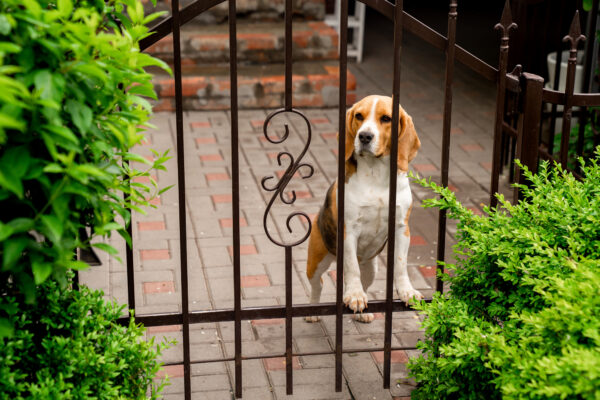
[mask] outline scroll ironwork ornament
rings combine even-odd
[[[287,124],[284,124],[285,133],[279,138],[274,138],[268,135],[268,127],[271,120],[277,115],[287,112],[297,114],[306,122],[308,130],[308,136],[304,147],[296,160],[291,153],[284,151],[279,152],[277,158],[278,165],[282,167],[282,162],[284,158],[289,158],[289,164],[284,173],[276,184],[272,186],[267,185],[268,181],[276,178],[273,176],[266,176],[262,178],[261,183],[262,188],[267,191],[274,192],[266,208],[263,219],[263,224],[265,232],[268,238],[275,244],[282,247],[291,247],[299,245],[303,242],[310,236],[312,225],[309,216],[305,213],[300,211],[296,211],[289,214],[286,220],[286,226],[289,232],[293,233],[290,223],[295,216],[305,220],[309,226],[303,237],[291,243],[287,243],[281,242],[272,237],[267,227],[267,218],[273,204],[278,196],[284,204],[290,205],[294,203],[297,197],[293,189],[288,200],[284,193],[286,187],[297,171],[303,179],[308,179],[314,174],[314,168],[310,164],[301,162],[309,147],[311,140],[312,132],[310,123],[304,114],[297,110],[293,109],[279,109],[270,114],[266,119],[263,126],[263,132],[265,137],[270,143],[277,144],[283,143],[289,136],[289,128]]]
[[[495,25],[494,29],[501,31],[501,50],[508,50],[509,39],[510,31],[517,29],[517,24],[512,21],[512,17],[509,0],[506,0],[503,10],[500,22]]]
[[[581,32],[579,17],[579,11],[577,10],[575,14],[570,27],[569,34],[563,38],[563,42],[570,42],[571,46],[570,53],[571,58],[574,58],[574,62],[576,60],[576,56],[578,44],[580,40],[586,40],[586,38]]]

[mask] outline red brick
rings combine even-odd
[[[152,155],[148,155],[146,156],[142,156],[150,162],[153,163],[154,161],[154,157]]]
[[[411,400],[411,396],[395,396],[391,399],[396,400]]]
[[[337,271],[335,270],[332,270],[328,271],[329,276],[330,276],[334,283],[337,282]]]
[[[217,195],[212,195],[211,197],[214,203],[228,203],[232,202],[232,195],[230,194],[215,194]]]
[[[181,325],[167,325],[163,326],[159,326],[147,327],[147,333],[152,334],[156,333],[177,332],[181,331],[182,327]]]
[[[213,144],[216,143],[216,139],[213,137],[206,137],[204,138],[196,138],[195,141],[197,145],[209,144]]]
[[[328,124],[330,123],[329,119],[325,117],[320,117],[322,118],[314,118],[310,120],[311,123],[316,125],[319,124]]]
[[[226,173],[209,173],[205,175],[207,181],[224,180],[228,180],[230,179],[228,174]]]
[[[376,320],[380,320],[385,318],[385,314],[383,313],[373,313],[374,317]]]
[[[143,292],[147,294],[152,293],[171,293],[175,291],[174,282],[170,281],[164,281],[160,282],[147,282],[143,283]]]
[[[465,151],[468,152],[479,151],[483,151],[483,147],[481,145],[477,144],[463,144],[459,146]]]
[[[303,199],[312,198],[312,194],[308,191],[299,191],[297,190],[295,191],[296,195],[296,199]],[[288,199],[291,200],[292,198],[292,193],[290,192],[288,192]]]
[[[483,215],[483,213],[479,208],[475,207],[466,207],[474,213],[472,214],[479,215]]]
[[[157,206],[161,205],[161,201],[160,196],[157,196],[151,199],[147,199],[150,204],[156,206]]]
[[[459,189],[455,186],[451,184],[447,184],[449,185],[447,186],[451,191],[455,193],[459,192]]]
[[[464,130],[460,128],[451,128],[450,133],[453,135],[457,135],[464,134]]]
[[[421,172],[428,172],[435,171],[438,169],[432,164],[413,164],[413,167],[416,171]]]
[[[271,358],[263,359],[263,362],[267,371],[271,371],[286,370],[286,361],[285,357],[278,357],[276,358]],[[292,368],[295,370],[301,369],[301,366],[299,362],[298,357],[292,357]]]
[[[270,282],[267,275],[254,275],[250,276],[241,276],[241,288],[262,287],[266,287],[270,286]]]
[[[256,247],[253,245],[241,245],[240,248],[240,254],[243,255],[247,255],[256,254],[258,253]],[[229,251],[230,255],[233,255],[233,246],[228,246]]]
[[[271,153],[267,153],[267,156],[272,159],[277,159],[279,153],[275,152],[269,152]]]
[[[410,240],[410,245],[413,246],[417,246],[426,245],[427,243],[423,237],[418,235],[411,235]]]
[[[420,266],[420,271],[423,277],[436,277],[436,266]]]
[[[433,113],[431,114],[427,114],[425,117],[426,119],[434,121],[441,121],[443,118],[443,114],[441,113]]]
[[[251,120],[250,123],[253,128],[262,128],[264,124],[265,121],[263,120]]]
[[[321,133],[322,138],[326,140],[331,139],[337,139],[337,132],[327,132],[325,133]]]
[[[194,122],[191,122],[190,125],[193,128],[209,128],[211,127],[211,123],[208,121],[198,121]]]
[[[139,176],[134,178],[133,181],[137,183],[149,184],[151,177],[156,183],[157,179],[156,175],[151,175],[149,176]]]
[[[150,221],[148,222],[138,222],[138,230],[141,231],[151,231],[164,230],[166,229],[165,224],[163,221]]]
[[[170,377],[183,377],[184,375],[184,368],[182,364],[177,364],[179,365],[173,365],[163,366],[161,370],[156,374],[156,377],[161,379],[168,375]]]
[[[158,249],[156,250],[140,250],[141,259],[144,261],[145,260],[166,260],[170,259],[170,253],[168,249]]]
[[[426,94],[422,92],[408,92],[408,97],[412,99],[422,99],[426,97]]]
[[[146,137],[139,143],[142,145],[152,145],[152,142],[150,138]]]
[[[223,218],[219,220],[221,228],[228,228],[233,227],[233,219],[231,218]],[[239,223],[240,223],[240,227],[244,227],[247,226],[247,221],[244,219],[246,218],[240,218]]]
[[[219,154],[207,154],[203,155],[200,155],[201,162],[202,161],[222,161],[223,159],[223,157]]]
[[[408,357],[404,351],[401,350],[391,351],[391,363],[407,363],[408,361]],[[378,351],[380,352],[371,352],[375,360],[378,364],[383,364],[384,360],[384,355],[383,351]]]
[[[332,153],[336,156],[338,155],[338,149],[332,149]]]
[[[252,320],[252,322],[251,322],[253,326],[274,325],[280,325],[285,323],[285,319],[281,318],[276,318],[274,319],[264,319]]]
[[[490,162],[480,162],[480,165],[485,169],[488,171],[491,171],[492,169],[492,163]]]

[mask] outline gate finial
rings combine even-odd
[[[582,40],[586,40],[585,36],[581,34],[580,22],[579,17],[579,12],[577,9],[576,11],[570,27],[569,34],[563,38],[563,42],[569,41],[571,44],[571,52],[577,51],[578,42]]]
[[[496,24],[494,28],[502,31],[502,46],[508,46],[508,42],[510,31],[517,28],[517,24],[512,21],[512,16],[511,11],[510,4],[509,0],[506,0],[503,10],[500,22]]]

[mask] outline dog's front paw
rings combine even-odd
[[[305,321],[311,323],[315,323],[320,321],[320,318],[317,316],[306,316],[305,319]]]
[[[349,308],[355,312],[361,312],[367,307],[368,301],[367,294],[360,288],[350,288],[346,290],[343,298],[344,304]]]
[[[399,297],[403,301],[408,305],[410,301],[414,299],[418,300],[422,300],[424,297],[420,292],[412,287],[412,285],[403,285],[398,288]]]
[[[358,313],[360,314],[356,314],[354,318],[355,318],[356,321],[364,323],[370,323],[375,319],[374,314],[370,313]]]

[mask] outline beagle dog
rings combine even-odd
[[[367,291],[372,283],[378,268],[377,257],[387,243],[388,225],[389,183],[392,124],[392,97],[372,95],[364,98],[348,110],[346,115],[345,182],[344,267],[344,303],[357,314],[356,320],[367,323],[375,319],[372,313],[362,313],[368,304]],[[396,261],[394,283],[401,299],[406,302],[413,298],[422,299],[423,295],[412,287],[407,270],[407,257],[410,241],[408,221],[412,205],[412,196],[407,175],[409,162],[415,157],[421,145],[410,116],[400,106],[397,159],[398,169],[397,181],[395,253]],[[335,259],[337,239],[337,180],[328,190],[323,206],[313,222],[309,241],[306,273],[312,287],[311,303],[319,303],[322,287],[322,275]],[[318,322],[318,317],[312,316],[305,319],[310,322]]]

